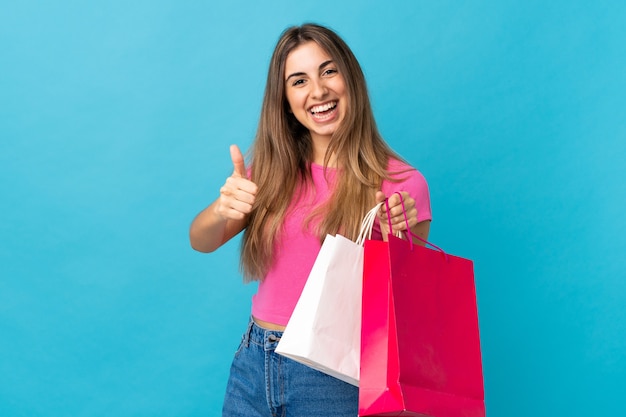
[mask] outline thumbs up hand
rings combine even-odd
[[[234,167],[233,174],[228,178],[220,190],[220,196],[217,202],[216,209],[217,214],[224,219],[241,220],[245,218],[252,210],[258,188],[256,184],[248,179],[243,155],[237,145],[231,145],[230,150],[231,159]]]

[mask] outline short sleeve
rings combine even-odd
[[[431,206],[428,185],[424,176],[416,169],[396,160],[391,160],[389,164],[389,170],[393,175],[394,179],[399,180],[398,182],[388,181],[384,181],[382,185],[382,191],[387,197],[391,196],[394,192],[405,191],[414,199],[417,211],[417,218],[418,222],[432,220]]]

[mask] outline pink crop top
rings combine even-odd
[[[257,292],[252,299],[252,315],[261,320],[282,325],[286,325],[295,307],[321,246],[319,239],[311,230],[304,227],[304,221],[314,207],[324,202],[331,194],[328,182],[332,183],[335,173],[333,169],[327,169],[328,183],[324,175],[323,166],[313,164],[311,168],[315,191],[291,208],[285,222],[282,235],[278,242],[275,263],[264,279],[259,284]],[[407,191],[416,201],[418,221],[432,220],[428,187],[425,179],[419,171],[412,169],[396,176],[405,180],[399,182],[383,181],[382,191],[388,197],[396,191]],[[400,171],[410,167],[396,160],[390,160],[389,171]],[[376,224],[373,231],[372,239],[382,239],[379,226]]]

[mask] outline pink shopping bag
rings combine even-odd
[[[365,241],[362,299],[361,358],[359,405],[359,416],[421,416],[444,417],[485,417],[482,367],[476,299],[472,261],[413,244],[390,235],[389,242]]]

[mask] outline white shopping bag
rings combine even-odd
[[[368,213],[363,221],[360,235],[356,243],[340,235],[326,237],[310,273],[301,295],[276,349],[278,353],[349,383],[358,386],[360,365],[361,309],[363,260],[363,245],[366,235],[371,235],[371,230],[379,204]]]

